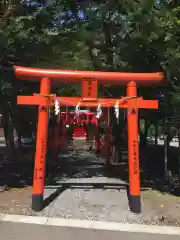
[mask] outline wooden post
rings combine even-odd
[[[130,108],[128,107],[128,150],[129,170],[129,202],[131,211],[135,213],[140,213],[141,211],[140,190],[140,179],[139,158],[139,153],[138,132],[138,107],[136,108]],[[137,90],[136,83],[132,81],[128,83],[127,90],[127,97],[136,97],[137,95]],[[137,100],[133,98],[129,100],[132,101],[136,102]]]
[[[39,106],[38,123],[37,133],[36,148],[35,160],[34,175],[33,185],[32,202],[32,210],[37,211],[41,211],[43,208],[43,197],[44,191],[45,173],[46,157],[47,147],[48,127],[48,120],[49,112],[48,114],[49,102],[50,101],[49,97],[44,96],[45,99],[46,97],[45,106]],[[50,89],[51,83],[49,79],[44,77],[41,81],[40,86],[40,94],[45,95],[49,95],[50,93]]]

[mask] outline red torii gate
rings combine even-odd
[[[60,105],[69,106],[76,106],[79,102],[82,107],[96,107],[100,104],[104,107],[113,107],[118,102],[120,108],[127,108],[128,110],[127,116],[128,122],[128,148],[129,170],[129,202],[131,211],[137,213],[141,213],[140,188],[139,152],[138,135],[138,108],[157,109],[158,107],[158,100],[145,100],[141,97],[137,97],[137,85],[146,86],[161,83],[164,78],[163,73],[127,73],[109,72],[87,71],[76,71],[62,70],[44,69],[30,68],[15,66],[14,69],[17,78],[23,80],[40,81],[40,93],[33,96],[17,96],[17,104],[35,105],[39,105],[39,110],[37,134],[35,159],[34,176],[32,198],[32,209],[36,211],[41,211],[43,207],[44,181],[45,181],[45,167],[47,146],[48,124],[48,110],[52,103],[51,98],[54,97],[60,101]],[[58,83],[62,82],[71,83],[82,83],[82,97],[56,97],[55,95],[51,95],[51,82]],[[111,98],[97,98],[98,88],[98,84],[102,84],[127,85],[127,97],[117,99]]]

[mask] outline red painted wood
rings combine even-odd
[[[135,73],[115,72],[111,72],[89,71],[85,71],[63,70],[47,69],[31,68],[19,66],[15,66],[14,69],[17,79],[33,81],[34,80],[39,81],[41,78],[46,77],[50,78],[53,82],[60,83],[58,82],[74,83],[78,83],[83,79],[97,79],[99,83],[107,84],[111,84],[125,85],[129,82],[131,81],[135,81],[138,85],[142,85],[147,86],[155,84],[162,83],[164,79],[164,77],[163,73],[159,72],[155,73]]]

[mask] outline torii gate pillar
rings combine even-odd
[[[142,212],[141,211],[140,189],[140,177],[139,158],[139,154],[138,133],[138,107],[136,108],[128,108],[127,110],[127,114],[128,134],[128,151],[129,171],[129,202],[130,208],[133,212],[138,213]],[[132,98],[131,100],[132,101],[136,101],[136,98],[132,99],[137,96],[137,87],[135,82],[132,81],[128,83],[127,88],[127,97]]]
[[[40,88],[40,95],[41,95],[45,96],[44,103],[44,105],[39,105],[38,124],[37,130],[36,149],[35,157],[34,174],[33,184],[32,201],[32,210],[37,211],[41,211],[43,207],[44,184],[45,180],[45,175],[46,157],[47,149],[48,127],[48,121],[49,115],[48,111],[50,103],[50,97],[49,99],[51,84],[49,78],[45,77],[41,79]]]

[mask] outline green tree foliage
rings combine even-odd
[[[13,65],[18,65],[64,69],[83,69],[107,71],[147,72],[162,71],[166,72],[166,84],[157,87],[153,86],[147,89],[139,89],[139,94],[148,99],[160,99],[160,111],[156,111],[145,113],[142,110],[142,117],[146,119],[152,119],[152,122],[158,122],[167,118],[179,114],[179,75],[180,45],[179,47],[180,29],[180,8],[175,1],[162,1],[158,4],[153,0],[142,0],[136,1],[128,0],[120,1],[116,0],[92,1],[77,1],[55,0],[51,4],[44,7],[30,7],[17,4],[16,11],[12,12],[8,17],[2,19],[0,25],[0,53],[1,85],[1,108],[4,103],[10,102],[15,104],[15,94],[32,93],[36,88],[25,83],[16,84],[14,89],[18,88],[13,96],[12,85],[14,77],[11,70]],[[78,94],[79,90],[78,86],[68,85],[63,85],[53,90],[62,95],[74,95]],[[123,88],[106,86],[100,89],[103,95],[114,96],[125,95]],[[81,9],[84,13],[84,18],[78,16]],[[68,15],[68,9],[72,12],[71,16]]]
[[[21,6],[15,14],[12,14],[5,18],[4,17],[0,23],[0,69],[1,72],[0,77],[0,108],[5,120],[5,134],[7,138],[11,135],[11,140],[13,131],[12,126],[12,120],[15,126],[18,126],[15,116],[16,116],[16,94],[31,94],[35,91],[39,91],[37,86],[33,84],[28,84],[25,82],[16,81],[13,71],[13,66],[17,65],[52,68],[72,68],[76,69],[85,68],[89,65],[87,55],[76,37],[73,42],[71,38],[72,33],[68,32],[68,28],[63,25],[57,34],[53,34],[48,30],[53,28],[53,16],[50,9],[42,7],[36,8]],[[69,94],[75,94],[78,90],[77,86],[63,86],[61,88],[61,92],[68,89]]]

